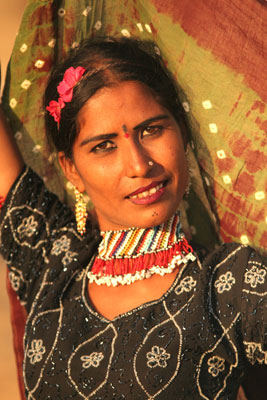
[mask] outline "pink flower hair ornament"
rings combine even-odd
[[[46,107],[50,114],[58,124],[59,125],[61,114],[61,109],[65,107],[65,104],[63,100],[59,96],[58,102],[54,100],[52,100],[49,102],[49,106]]]
[[[77,68],[70,67],[65,71],[63,79],[56,88],[60,96],[57,101],[51,100],[46,108],[47,110],[57,123],[59,129],[59,125],[61,116],[61,109],[65,107],[65,102],[71,102],[73,95],[73,88],[78,84],[86,70],[82,67],[78,66]]]
[[[76,68],[70,67],[65,71],[63,79],[59,84],[57,88],[57,90],[60,96],[64,102],[71,102],[73,95],[73,89],[80,80],[85,72],[85,68],[79,66]]]

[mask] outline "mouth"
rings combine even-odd
[[[125,197],[134,203],[135,204],[148,204],[152,203],[156,201],[161,197],[168,182],[166,179],[165,181],[155,182],[154,182],[146,187],[139,188],[138,190],[134,192],[127,196]]]

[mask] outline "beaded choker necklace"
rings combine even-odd
[[[196,257],[192,254],[193,250],[181,231],[181,225],[179,219],[179,215],[175,214],[171,219],[160,225],[150,228],[132,228],[128,230],[100,232],[103,237],[98,249],[98,254],[94,261],[92,268],[88,273],[88,278],[90,283],[95,282],[99,285],[113,286],[130,284],[136,281],[151,277],[153,274],[164,275],[172,272],[175,268],[181,264],[185,264],[190,260],[194,261]]]

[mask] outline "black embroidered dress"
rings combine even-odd
[[[72,212],[44,187],[43,182],[30,170],[26,168],[13,186],[2,210],[0,223],[1,233],[0,239],[1,251],[9,266],[11,283],[28,312],[25,340],[24,378],[27,399],[158,399],[235,399],[240,382],[249,363],[267,363],[267,288],[266,269],[260,257],[247,247],[235,244],[228,244],[219,248],[201,264],[199,260],[190,263],[181,270],[172,286],[159,300],[147,303],[110,321],[104,318],[93,309],[87,294],[88,281],[86,275],[91,260],[97,249],[99,238],[91,232],[84,239],[77,234]]]

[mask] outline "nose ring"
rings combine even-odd
[[[153,161],[150,160],[148,163],[149,166],[153,166],[154,165]]]

